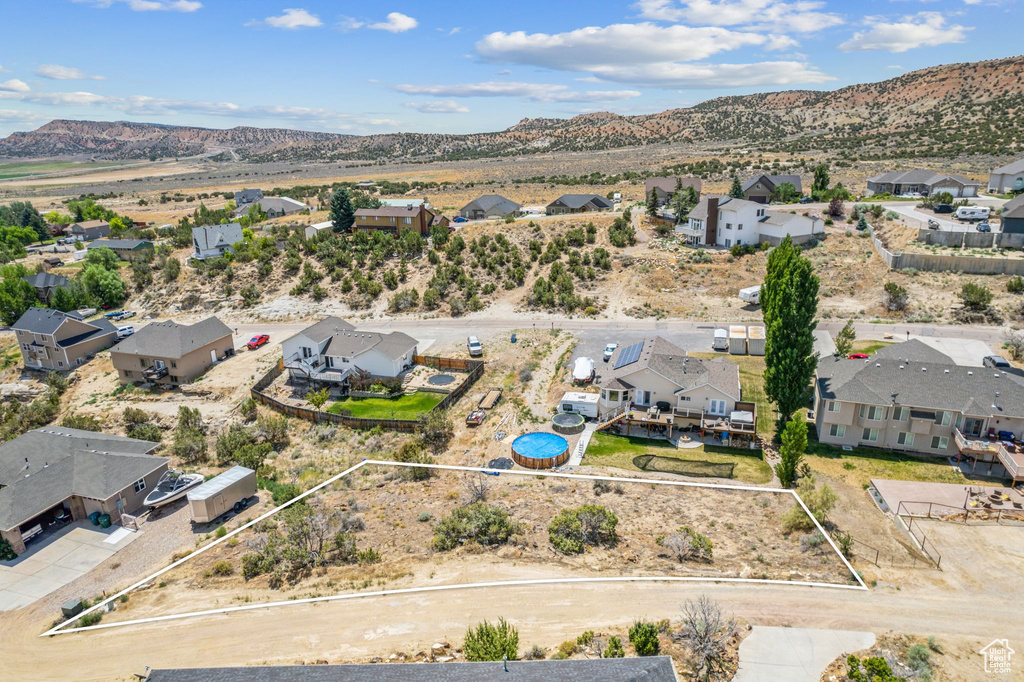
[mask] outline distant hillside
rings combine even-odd
[[[626,116],[605,112],[586,114],[567,119],[525,119],[503,131],[465,135],[404,133],[358,136],[279,129],[240,127],[224,130],[136,123],[56,120],[30,132],[16,133],[0,141],[0,157],[45,158],[63,157],[123,160],[192,155],[229,148],[245,161],[325,161],[385,159],[414,162],[445,159],[506,156],[539,152],[595,150],[671,142],[693,142],[774,152],[828,151],[842,158],[955,157],[976,154],[1008,156],[1024,148],[1024,55],[1005,59],[931,67],[877,83],[856,85],[829,92],[792,91],[717,98],[695,106],[646,115]]]

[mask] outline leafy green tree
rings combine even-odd
[[[86,265],[79,277],[79,280],[91,299],[101,304],[105,304],[112,307],[120,305],[126,297],[125,283],[116,271],[107,270],[97,264],[93,263]]]
[[[781,430],[792,414],[805,402],[817,362],[813,349],[819,282],[810,261],[802,256],[800,250],[787,235],[779,246],[769,254],[765,279],[761,293],[761,303],[766,330],[764,386],[766,395],[776,404],[778,414],[777,433]]]
[[[315,391],[311,390],[306,393],[306,401],[319,413],[328,400],[331,392],[325,387]]]
[[[806,420],[797,417],[788,422],[781,436],[781,446],[779,450],[780,461],[776,468],[776,473],[783,487],[790,488],[796,481],[798,468],[806,450],[808,434]]]
[[[29,308],[35,306],[38,301],[34,287],[19,277],[15,278],[5,278],[0,284],[0,317],[5,325],[9,326],[16,322]]]
[[[165,283],[169,283],[175,281],[179,277],[181,268],[180,261],[176,258],[167,258],[162,269],[162,278]]]
[[[630,628],[628,633],[630,641],[636,651],[638,656],[656,656],[660,651],[660,641],[658,635],[658,627],[653,623],[642,621],[636,621]]]
[[[840,357],[847,357],[852,351],[853,342],[856,340],[856,334],[852,318],[844,326],[837,335],[835,341],[837,353]]]
[[[454,434],[454,426],[446,410],[435,409],[428,412],[421,420],[419,430],[423,440],[437,452],[444,449]]]
[[[737,199],[744,199],[745,197],[742,186],[738,176],[734,175],[732,181],[728,196]]]
[[[355,220],[355,210],[352,205],[351,196],[348,189],[343,187],[338,187],[334,192],[331,200],[331,204],[329,216],[333,226],[333,230],[337,232],[347,232],[351,230]]]
[[[500,618],[496,626],[486,621],[481,622],[476,628],[470,627],[467,631],[463,645],[463,653],[467,661],[475,662],[486,661],[516,660],[518,656],[519,636],[517,629],[507,622],[504,618]]]
[[[830,176],[828,166],[823,163],[819,163],[814,169],[814,176],[812,186],[812,196],[817,199],[821,193],[827,192],[830,181]]]
[[[120,257],[111,249],[106,247],[90,248],[86,255],[86,264],[93,264],[98,265],[107,270],[116,270],[120,261]]]
[[[799,197],[800,194],[797,189],[796,186],[789,182],[783,182],[776,186],[772,193],[773,198],[776,200],[784,203],[792,201]]]
[[[616,635],[609,638],[608,645],[601,654],[601,658],[622,658],[626,655],[620,639]]]

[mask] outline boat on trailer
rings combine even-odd
[[[155,489],[147,495],[144,501],[145,506],[156,508],[160,507],[183,497],[187,491],[203,483],[205,479],[202,474],[186,474],[178,470],[168,470],[160,478]]]

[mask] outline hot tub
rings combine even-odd
[[[556,413],[552,418],[552,429],[558,433],[565,434],[576,434],[583,431],[585,424],[585,420],[583,416],[579,414],[568,412]]]

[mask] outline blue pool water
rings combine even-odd
[[[533,432],[517,437],[512,444],[513,450],[519,455],[527,458],[542,459],[556,457],[564,453],[568,447],[568,443],[566,439],[556,434],[541,432]]]

